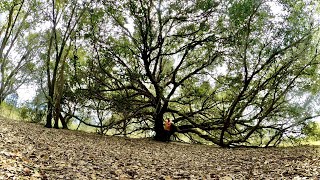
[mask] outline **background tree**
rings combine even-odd
[[[249,144],[259,139],[259,145],[269,145],[273,143],[278,144],[287,133],[293,133],[296,127],[311,117],[311,114],[301,111],[302,107],[293,103],[292,99],[298,96],[292,96],[292,92],[301,85],[306,74],[311,70],[318,66],[318,51],[317,53],[318,42],[314,42],[313,34],[316,30],[312,23],[312,20],[305,10],[308,6],[302,2],[297,4],[287,3],[275,5],[284,9],[282,14],[275,14],[268,3],[263,1],[241,1],[232,5],[229,9],[229,14],[230,20],[227,27],[235,36],[231,42],[230,53],[226,56],[225,61],[227,71],[226,75],[216,77],[218,86],[228,88],[216,96],[216,101],[220,100],[221,106],[217,110],[221,113],[220,117],[223,121],[221,130],[218,136],[205,135],[210,139],[217,136],[219,139],[219,145],[236,145],[240,143]]]
[[[61,122],[63,127],[63,128],[67,128],[67,124],[61,114],[61,103],[63,95],[64,90],[65,78],[65,73],[67,66],[66,64],[72,45],[71,37],[75,34],[77,26],[81,18],[84,11],[83,4],[78,3],[78,1],[61,1],[51,0],[49,8],[45,11],[46,16],[50,22],[50,29],[47,37],[48,39],[45,62],[46,75],[47,91],[47,100],[48,98],[47,112],[46,127],[51,128],[52,126],[52,118],[54,115],[54,127],[59,129],[59,118]]]
[[[36,44],[37,35],[33,33],[37,25],[37,14],[35,10],[37,9],[38,2],[34,0],[27,1],[21,0],[14,0],[10,1],[6,1],[0,2],[0,14],[2,18],[0,20],[0,86],[0,104],[9,95],[15,93],[18,88],[30,80],[30,75],[34,68],[33,60],[36,52],[37,42]]]

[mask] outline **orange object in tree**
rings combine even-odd
[[[169,118],[168,117],[165,121],[164,128],[164,130],[169,131],[171,130],[171,122]]]

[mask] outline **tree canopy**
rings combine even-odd
[[[32,25],[37,25],[37,12],[35,11],[36,1],[26,1],[22,0],[20,1],[8,1],[0,2],[0,75],[1,84],[0,85],[0,103],[11,94],[14,94],[19,87],[30,80],[30,75],[34,68],[34,63],[37,45],[35,39],[39,36],[31,31],[37,27]]]
[[[65,129],[70,123],[79,122],[96,128],[100,134],[153,136],[158,140],[166,141],[163,120],[169,117],[173,122],[173,138],[187,140],[197,143],[212,143],[223,147],[238,146],[275,146],[285,139],[290,139],[301,135],[316,126],[308,123],[317,115],[303,98],[311,94],[317,94],[317,85],[315,80],[318,76],[319,62],[318,44],[319,40],[317,16],[318,2],[303,1],[239,0],[216,1],[210,0],[182,1],[143,0],[103,1],[62,1],[54,0],[46,2],[40,1],[33,5],[33,9],[41,9],[41,21],[43,28],[25,34],[38,37],[42,40],[32,51],[39,53],[35,56],[40,63],[37,67],[39,75],[35,77],[46,99],[47,105],[46,127],[52,127],[51,119],[54,118],[54,127],[59,129],[59,119]],[[28,37],[22,36],[21,43],[33,42]],[[10,20],[10,11],[1,6],[3,12],[9,12],[7,16]],[[2,45],[6,40],[6,35],[1,39]],[[12,84],[20,84],[17,80]]]

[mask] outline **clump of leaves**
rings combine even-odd
[[[302,131],[303,135],[304,134],[308,140],[316,141],[316,140],[320,139],[320,127],[319,123],[312,121],[310,122],[304,126],[304,127]]]

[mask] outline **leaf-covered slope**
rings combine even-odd
[[[270,178],[277,179],[283,177],[287,179],[307,177],[311,179],[320,179],[320,147],[304,147],[257,149],[224,149],[201,145],[188,145],[173,143],[162,143],[144,139],[130,139],[101,136],[79,132],[44,128],[40,125],[14,121],[0,118],[0,179],[11,179],[15,177],[22,179],[250,179]]]

